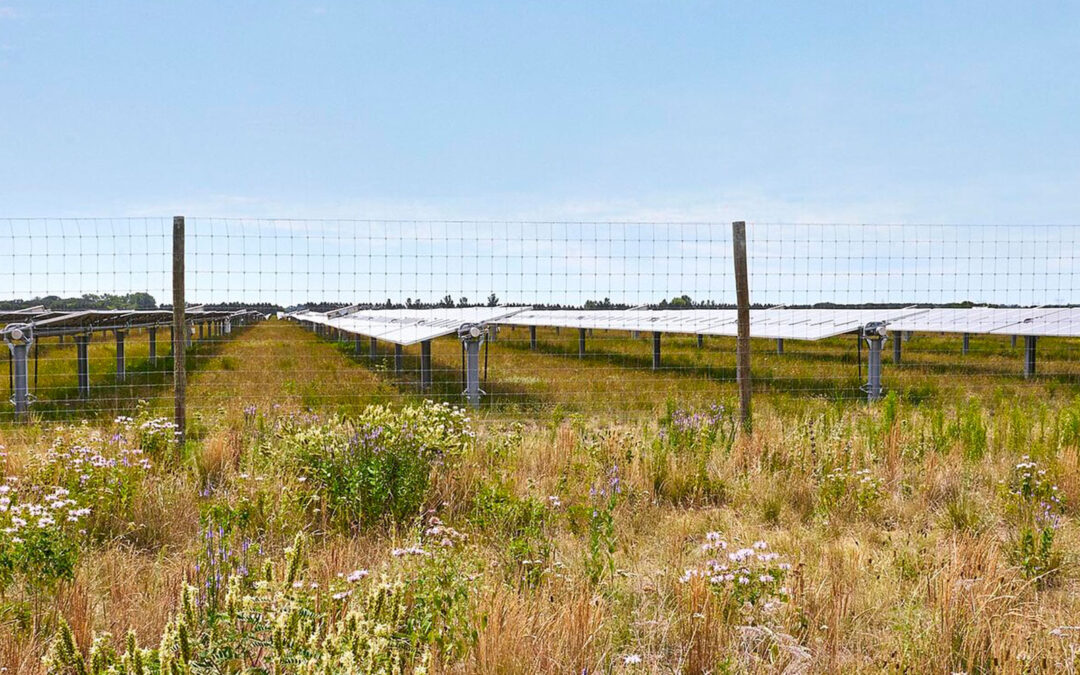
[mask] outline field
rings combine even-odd
[[[0,519],[0,662],[4,672],[274,672],[595,673],[1072,672],[1080,671],[1080,398],[1080,369],[1072,341],[1039,340],[1039,377],[1020,379],[1020,351],[1005,338],[976,337],[963,357],[957,336],[917,336],[904,346],[904,366],[884,365],[889,398],[869,407],[862,398],[855,338],[847,336],[815,343],[754,342],[754,433],[742,434],[734,424],[734,340],[664,336],[663,370],[651,371],[650,340],[596,332],[579,360],[576,331],[539,330],[540,349],[530,351],[527,330],[503,330],[488,352],[487,404],[478,411],[460,411],[460,345],[450,338],[433,342],[434,386],[426,398],[417,393],[416,350],[407,350],[403,373],[394,373],[392,350],[326,341],[291,324],[269,321],[196,345],[189,354],[189,425],[186,445],[172,443],[169,350],[150,368],[144,335],[128,339],[128,381],[114,383],[114,343],[102,337],[91,344],[92,400],[75,403],[74,346],[43,344],[33,424],[0,426],[4,467]]]

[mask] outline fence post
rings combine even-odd
[[[185,343],[186,339],[185,320],[185,220],[183,216],[175,216],[173,220],[173,259],[172,263],[173,279],[173,315],[172,338],[174,389],[174,421],[177,433],[177,441],[182,444],[184,440],[186,428],[186,382]]]
[[[746,249],[746,225],[744,221],[735,221],[732,225],[734,269],[737,301],[737,335],[736,364],[737,380],[740,396],[740,418],[742,429],[746,432],[752,432],[751,401],[750,313]]]

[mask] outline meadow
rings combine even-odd
[[[754,423],[751,435],[736,426],[733,339],[664,336],[662,370],[652,371],[649,339],[596,331],[579,360],[576,331],[539,329],[539,350],[529,350],[527,331],[503,329],[487,354],[486,402],[479,411],[460,409],[460,344],[451,338],[433,342],[433,391],[418,393],[418,355],[410,348],[399,374],[386,344],[372,360],[366,344],[327,341],[288,323],[270,321],[196,344],[189,353],[187,442],[178,445],[172,425],[169,350],[151,368],[141,336],[128,340],[128,380],[114,383],[114,343],[104,338],[91,343],[92,399],[75,402],[74,346],[42,344],[33,423],[0,425],[0,672],[9,673],[1067,673],[1080,671],[1080,390],[1075,345],[1067,340],[1039,340],[1039,377],[1020,379],[1020,352],[1007,338],[973,337],[970,354],[960,355],[959,336],[917,336],[904,345],[903,365],[885,364],[886,400],[866,405],[853,335],[812,343],[754,342]]]

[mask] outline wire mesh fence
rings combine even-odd
[[[0,384],[0,418],[74,419],[128,413],[140,404],[168,409],[174,398],[174,344],[183,344],[189,386],[187,405],[197,416],[258,406],[336,412],[376,403],[426,398],[474,406],[491,416],[594,414],[619,416],[664,409],[671,402],[690,405],[732,404],[736,399],[736,292],[731,223],[607,223],[188,219],[185,223],[185,325],[174,339],[172,218],[1,220],[0,312],[9,372]],[[870,225],[751,223],[747,227],[752,387],[755,398],[780,401],[787,397],[873,400],[893,392],[912,401],[961,396],[970,387],[1020,386],[1072,392],[1080,378],[1075,356],[1080,329],[1075,265],[1080,228],[1074,226]]]

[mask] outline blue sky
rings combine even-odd
[[[1033,3],[379,2],[0,2],[0,202],[4,216],[104,216],[188,214],[210,216],[469,218],[1015,223],[1076,222],[1080,198],[1080,4]]]
[[[0,273],[0,297],[166,288],[168,216],[333,219],[691,221],[719,226],[574,226],[301,224],[193,219],[189,287],[199,299],[357,299],[499,295],[509,300],[578,302],[595,297],[646,303],[678,293],[731,301],[729,222],[738,218],[756,222],[1010,224],[1009,228],[751,228],[752,287],[759,302],[976,300],[1031,303],[1080,301],[1072,270],[1080,249],[1077,228],[1028,230],[1021,223],[1078,223],[1080,194],[1080,3],[379,2],[0,2],[0,218],[148,217],[153,220],[0,221],[0,238],[13,242]],[[437,233],[426,245],[408,239],[419,230]],[[480,249],[450,241],[463,231]],[[236,254],[221,259],[229,231]],[[497,241],[509,232],[533,244]]]

